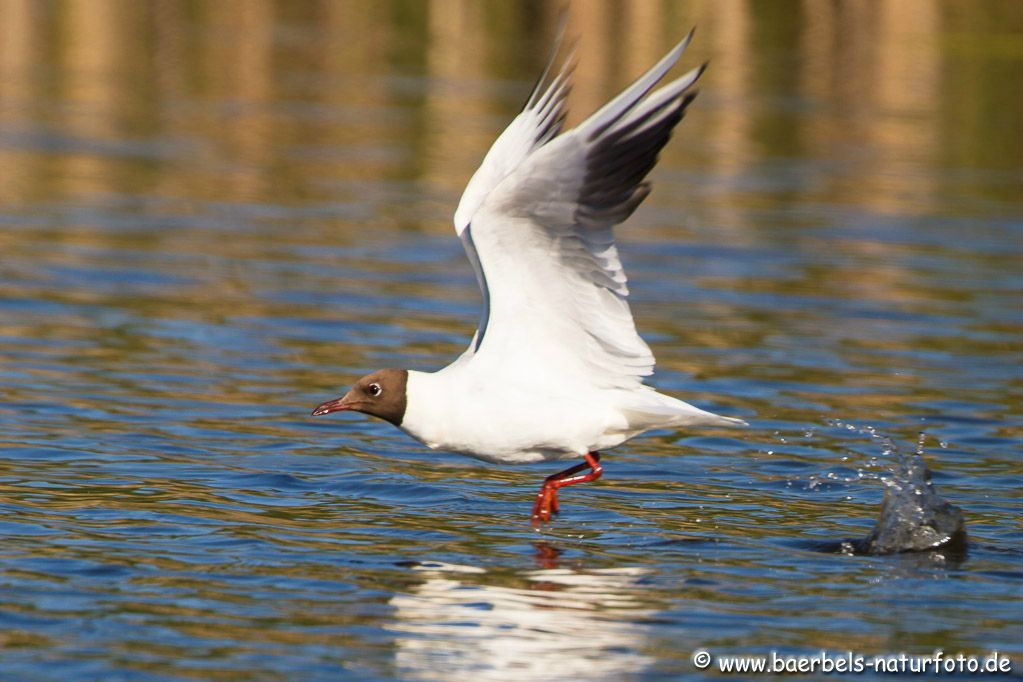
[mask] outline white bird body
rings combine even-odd
[[[613,448],[649,429],[679,427],[698,424],[733,424],[737,421],[706,412],[644,386],[639,390],[597,386],[569,379],[564,372],[530,373],[509,366],[499,374],[477,370],[479,366],[470,362],[449,366],[435,373],[409,371],[407,387],[408,405],[400,428],[432,449],[460,452],[493,463],[514,464],[578,458],[587,453]]]
[[[641,380],[653,372],[654,356],[637,332],[627,300],[627,280],[614,242],[613,227],[627,218],[650,192],[644,180],[696,92],[691,89],[705,69],[702,65],[648,95],[653,86],[674,65],[690,41],[691,33],[641,78],[573,130],[561,133],[572,66],[566,67],[545,86],[551,67],[549,63],[522,111],[495,142],[467,186],[453,220],[479,282],[484,304],[479,324],[468,349],[450,365],[434,373],[386,369],[363,378],[346,396],[318,407],[314,415],[348,408],[385,418],[430,447],[463,453],[498,464],[584,457],[594,473],[567,479],[579,466],[548,479],[533,516],[545,522],[557,509],[556,488],[600,476],[598,451],[613,447],[649,429],[745,423],[707,412],[644,385]]]

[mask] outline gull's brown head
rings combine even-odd
[[[312,412],[313,417],[333,412],[349,410],[363,413],[383,419],[397,426],[401,425],[405,413],[407,402],[406,390],[408,375],[407,369],[383,369],[372,373],[362,378],[342,397],[323,403]]]

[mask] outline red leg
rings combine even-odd
[[[559,513],[560,507],[557,499],[556,488],[553,483],[572,475],[586,468],[588,464],[584,462],[547,477],[538,494],[533,509],[532,516],[533,524],[538,525],[541,520],[544,522],[549,521],[551,514]]]
[[[585,461],[560,472],[547,477],[538,494],[532,510],[532,522],[534,526],[549,522],[552,515],[559,513],[560,508],[557,497],[557,493],[560,488],[574,484],[594,481],[602,476],[603,470],[600,464],[600,453],[594,452],[584,455]],[[591,469],[589,473],[580,475],[575,475],[587,468]]]
[[[551,514],[559,514],[560,508],[557,492],[561,485],[554,486],[554,481],[562,481],[590,466],[589,462],[582,462],[567,469],[547,477],[543,486],[542,486],[540,495],[544,495],[548,498],[544,506],[548,507],[549,511],[545,520],[549,520]],[[534,508],[534,518],[536,514],[536,510]],[[599,455],[597,457],[599,461]]]

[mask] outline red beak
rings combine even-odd
[[[319,416],[339,411],[353,410],[358,408],[358,403],[353,401],[348,401],[348,393],[344,396],[324,403],[320,405],[312,412],[312,416]]]

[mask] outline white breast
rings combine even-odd
[[[401,428],[431,448],[463,453],[493,463],[525,463],[547,460],[576,458],[590,451],[612,447],[625,441],[635,433],[621,414],[596,393],[582,390],[572,394],[565,390],[551,390],[538,378],[507,376],[490,377],[482,382],[468,363],[461,366],[455,364],[436,373],[409,372],[407,387],[407,407]]]

